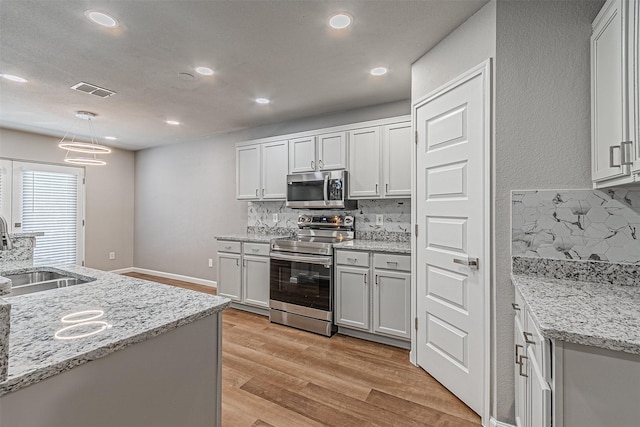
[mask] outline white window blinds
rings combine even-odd
[[[11,160],[0,159],[0,214],[10,223],[11,205]]]
[[[34,255],[34,262],[46,260],[57,263],[81,264],[82,254],[81,242],[83,210],[82,187],[83,170],[78,168],[44,165],[38,165],[14,162],[14,184],[19,184],[14,190],[13,213],[14,223],[20,218],[21,226],[15,229],[16,232],[43,232],[44,236],[38,237]]]

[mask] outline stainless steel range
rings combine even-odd
[[[337,329],[333,322],[333,243],[354,239],[354,218],[350,216],[320,216],[300,215],[298,219],[298,237],[271,240],[270,265],[270,321],[324,335],[331,336]]]

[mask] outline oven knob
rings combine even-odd
[[[306,218],[305,216],[305,221],[307,222],[311,222],[312,220],[312,218],[308,216]]]
[[[353,223],[353,217],[349,216],[346,216],[344,219],[344,224],[347,226],[351,226]]]

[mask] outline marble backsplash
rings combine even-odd
[[[410,199],[383,199],[381,200],[358,200],[358,209],[348,210],[317,210],[291,209],[285,207],[285,202],[281,201],[248,202],[248,231],[279,235],[296,232],[298,216],[302,214],[317,215],[353,215],[355,219],[356,238],[369,240],[410,241],[411,215],[411,204]],[[376,214],[383,214],[383,226],[376,225]],[[278,222],[273,222],[273,214],[278,214]]]
[[[613,188],[605,190],[530,190],[512,192],[512,257],[535,257],[555,259],[603,261],[614,263],[640,264],[640,189]]]

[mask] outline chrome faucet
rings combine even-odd
[[[11,240],[9,236],[9,231],[7,222],[4,217],[0,216],[0,250],[11,250],[13,247]]]

